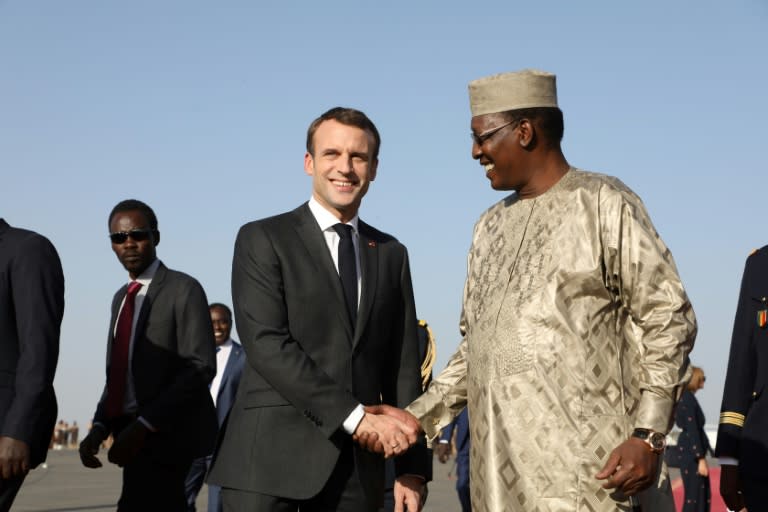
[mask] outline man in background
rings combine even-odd
[[[747,259],[743,275],[734,324],[718,429],[716,451],[721,467],[720,492],[727,506],[734,511],[746,506],[750,512],[764,510],[768,501],[768,467],[765,463],[768,458],[768,402],[763,396],[768,378],[768,246],[753,252]]]
[[[216,371],[215,342],[205,292],[194,278],[166,267],[155,255],[160,239],[157,218],[149,206],[138,200],[127,200],[116,204],[108,218],[109,236],[113,250],[128,274],[129,282],[120,288],[113,298],[107,346],[107,382],[96,408],[93,427],[80,445],[80,456],[85,467],[96,468],[102,465],[96,455],[102,442],[111,432],[115,439],[108,453],[109,461],[123,467],[123,484],[118,506],[118,512],[143,512],[149,510],[186,511],[186,500],[184,483],[193,459],[212,453],[217,428],[216,415],[208,386]]]
[[[45,461],[57,416],[57,405],[53,385],[59,351],[60,328],[64,309],[64,278],[58,254],[48,239],[34,232],[12,227],[0,217],[0,512],[6,512],[10,509],[28,471]]]
[[[213,326],[216,345],[216,360],[217,368],[216,375],[210,385],[210,391],[216,410],[219,429],[223,429],[225,421],[234,402],[242,371],[245,360],[245,355],[241,345],[231,338],[232,320],[231,310],[225,305],[221,303],[214,303],[209,306],[211,319]],[[196,508],[195,502],[204,481],[211,460],[209,456],[194,459],[185,483],[187,499],[188,511],[195,512]],[[208,512],[219,512],[223,509],[220,497],[220,487],[215,485],[208,485]]]

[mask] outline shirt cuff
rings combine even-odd
[[[442,440],[442,438],[439,442],[439,444],[449,444],[449,441],[447,440]]]
[[[719,463],[721,466],[724,465],[731,465],[738,466],[738,459],[737,459],[733,457],[719,457]]]
[[[157,432],[157,429],[152,426],[145,418],[139,416],[138,421],[141,422],[149,431],[153,432]]]
[[[365,414],[364,408],[362,404],[358,404],[357,406],[350,414],[345,420],[342,425],[343,429],[350,435],[354,434],[359,424],[362,420]]]

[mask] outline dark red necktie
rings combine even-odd
[[[143,284],[133,281],[129,284],[123,307],[119,315],[111,355],[108,385],[108,393],[106,407],[107,417],[113,418],[123,414],[128,367],[130,342],[135,305],[135,297]]]

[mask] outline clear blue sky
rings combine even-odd
[[[439,1],[341,2],[171,1],[0,0],[0,215],[12,224],[47,234],[60,251],[67,282],[66,309],[56,384],[62,418],[84,422],[92,415],[103,381],[110,298],[127,277],[112,253],[107,238],[107,213],[117,201],[133,196],[149,203],[158,214],[162,239],[157,253],[168,265],[198,277],[212,301],[231,303],[229,288],[232,247],[237,228],[245,222],[291,209],[310,197],[310,180],[302,171],[306,127],[313,118],[336,104],[364,109],[379,127],[383,138],[379,175],[364,201],[360,217],[397,237],[409,247],[419,315],[430,322],[438,339],[438,371],[457,346],[461,293],[472,226],[482,211],[503,196],[489,187],[483,171],[470,157],[467,81],[490,74],[530,67],[556,72],[566,124],[564,152],[574,166],[618,176],[642,197],[662,237],[673,252],[700,322],[700,334],[691,359],[708,373],[707,387],[699,395],[709,422],[716,424],[740,277],[748,251],[767,243],[765,142],[768,113],[768,5],[764,0],[619,2],[615,1],[465,2]]]

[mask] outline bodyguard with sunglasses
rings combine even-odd
[[[193,459],[211,453],[217,429],[217,419],[208,386],[216,371],[215,344],[206,296],[200,284],[190,276],[167,268],[155,255],[160,238],[156,216],[149,206],[137,200],[126,200],[115,206],[109,217],[110,241],[117,258],[129,274],[129,283],[118,290],[112,302],[110,326],[107,343],[107,381],[94,416],[94,427],[80,445],[81,460],[86,467],[97,468],[102,465],[96,455],[103,440],[111,433],[116,439],[108,453],[108,460],[124,468],[122,493],[118,503],[119,512],[152,510],[183,511],[186,507],[184,481]]]

